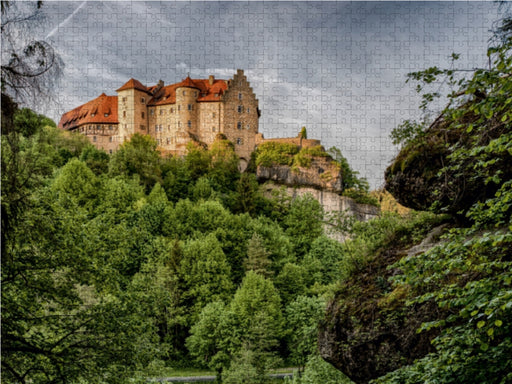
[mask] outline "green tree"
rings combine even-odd
[[[230,318],[231,314],[227,305],[221,301],[216,301],[206,305],[202,310],[197,321],[190,329],[190,335],[186,341],[187,347],[193,357],[202,365],[206,365],[217,372],[218,377],[220,377],[224,368],[229,364],[230,359],[227,340],[231,337]]]
[[[316,354],[317,348],[318,322],[323,318],[325,309],[325,302],[322,298],[314,297],[298,296],[295,300],[289,303],[286,308],[286,329],[289,333],[288,340],[288,345],[291,352],[291,360],[295,365],[299,366],[299,374],[303,371],[306,363],[310,357]]]
[[[283,333],[283,322],[280,298],[278,293],[271,281],[252,271],[248,271],[241,285],[235,294],[230,306],[234,321],[234,329],[231,340],[232,350],[237,351],[244,349],[248,350],[255,354],[258,364],[256,368],[261,377],[268,365],[273,359]]]
[[[309,250],[313,241],[323,233],[322,223],[323,211],[320,203],[309,194],[298,197],[291,202],[290,209],[284,220],[284,224],[286,228],[286,233],[291,239],[294,245],[295,252],[300,260]]]
[[[96,175],[104,174],[108,172],[108,168],[110,159],[109,155],[105,151],[98,149],[92,145],[87,145],[82,151],[79,159],[85,163]]]
[[[156,182],[161,182],[160,154],[157,150],[157,145],[156,140],[147,135],[143,135],[136,133],[127,141],[122,144],[116,152],[112,155],[109,166],[109,173],[111,176],[122,175],[132,176],[133,175],[138,175],[141,183],[145,188],[149,192]]]
[[[99,187],[99,181],[92,171],[87,166],[85,163],[77,159],[73,159],[60,169],[52,183],[52,189],[57,192],[60,199],[64,202],[69,199],[78,205],[85,207],[89,210],[93,209],[95,205]]]
[[[193,310],[192,315],[194,319],[206,304],[216,301],[225,301],[231,296],[233,288],[230,277],[230,268],[220,244],[213,234],[210,234],[201,238],[186,241],[183,247],[183,256],[180,268],[180,273],[184,281],[186,288],[186,299],[190,300],[189,306]]]
[[[303,260],[302,265],[307,270],[307,274],[310,279],[309,284],[316,282],[323,284],[329,284],[337,280],[340,275],[340,261],[343,256],[343,245],[337,241],[323,235],[314,240],[314,241],[309,252]]]
[[[265,248],[262,241],[261,237],[255,232],[248,243],[247,252],[247,258],[244,262],[244,266],[246,271],[253,271],[265,277],[269,277],[272,275],[272,271],[270,269],[271,261],[269,258],[269,252]]]
[[[108,295],[102,294],[102,289],[94,283],[105,277],[105,271],[96,268],[96,255],[88,252],[89,241],[87,228],[88,218],[85,209],[72,200],[63,205],[51,189],[47,188],[31,194],[31,209],[25,211],[19,217],[6,246],[6,252],[2,256],[2,379],[7,382],[62,383],[81,380],[115,382],[123,382],[126,377],[131,375],[137,364],[145,364],[155,353],[151,342],[153,330],[151,326],[143,321],[136,303],[128,300],[121,290],[112,289]]]

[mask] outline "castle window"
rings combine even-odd
[[[216,128],[214,127],[212,127],[212,132],[215,132],[216,130]]]
[[[167,144],[170,144],[170,139],[169,136],[166,140]]]
[[[113,126],[111,125],[109,125],[109,130],[113,130]]]
[[[112,136],[109,137],[109,142],[112,142],[113,140]]]
[[[93,142],[96,142],[97,141],[97,137],[95,136],[93,136]]]
[[[187,125],[190,129],[191,126],[191,122],[192,121],[188,120]]]
[[[214,111],[212,114],[212,118],[215,118],[216,117],[216,113]]]
[[[145,125],[140,125],[140,130],[145,130]]]
[[[158,125],[155,125],[155,132],[158,132]]]
[[[180,105],[178,105],[178,111],[180,111]]]
[[[123,111],[123,117],[126,118],[126,111]]]
[[[237,129],[240,130],[242,128],[242,124],[243,123],[239,122],[237,124]]]
[[[168,132],[170,132],[170,125],[168,125]]]
[[[243,106],[239,105],[238,108],[238,113],[242,113],[243,109]]]
[[[250,113],[250,108],[248,106],[247,111],[247,113]]]
[[[170,108],[170,113],[174,113],[174,108]]]
[[[238,95],[238,99],[241,100],[242,100],[242,93],[239,93]]]
[[[151,108],[150,111],[150,115],[153,116],[154,114],[154,109]]]
[[[189,111],[193,109],[191,104],[188,104],[188,109]]]
[[[183,91],[183,95],[185,96],[186,95],[186,91]]]
[[[194,97],[197,97],[197,92],[194,92]]]
[[[141,103],[144,104],[145,104],[145,98],[143,97],[141,97]]]
[[[126,102],[127,100],[126,96],[125,98],[124,96],[122,99],[123,102]]]
[[[242,139],[241,138],[237,138],[236,142],[238,146],[239,145],[242,145]]]
[[[248,130],[250,129],[250,125],[248,123],[246,126],[247,131]]]
[[[141,118],[145,119],[143,118],[145,118],[145,113],[143,112],[141,112]],[[151,114],[153,114],[153,110],[151,110]]]
[[[96,127],[97,130],[100,130],[101,128],[100,124],[99,126],[98,124]]]
[[[178,121],[178,127],[181,127],[181,123],[182,122]]]
[[[112,149],[110,149],[109,152],[111,155],[113,153]]]
[[[160,115],[163,115],[164,111],[162,108],[160,111]]]

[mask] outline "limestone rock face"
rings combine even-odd
[[[314,188],[337,193],[341,193],[343,189],[342,184],[342,177],[340,169],[328,158],[323,157],[312,157],[310,167],[299,167],[293,168],[287,165],[275,165],[270,167],[258,166],[256,173],[259,182],[263,182],[269,180],[289,186],[313,187]]]
[[[350,197],[342,196],[337,193],[327,190],[316,189],[316,188],[305,186],[284,186],[284,190],[292,199],[307,194],[311,194],[322,206],[325,213],[338,212],[345,212],[360,221],[366,221],[376,217],[380,214],[380,209],[375,206],[367,204],[362,204],[358,203]],[[266,197],[271,197],[273,190],[282,188],[283,187],[276,183],[267,183],[263,185],[263,191]]]

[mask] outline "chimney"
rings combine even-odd
[[[214,81],[214,77],[213,75],[209,75],[209,84],[210,86],[213,85]]]
[[[161,80],[159,80],[157,84],[152,93],[154,95],[155,95],[161,90],[164,85],[164,82]]]

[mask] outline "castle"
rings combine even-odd
[[[117,96],[108,96],[104,93],[95,99],[63,114],[59,123],[59,128],[84,134],[97,147],[111,153],[135,133],[147,134],[156,139],[159,150],[163,153],[178,155],[185,155],[188,142],[194,141],[210,145],[219,133],[224,134],[235,146],[235,150],[241,159],[247,161],[258,142],[264,140],[262,135],[258,133],[258,122],[260,115],[257,99],[243,71],[238,70],[231,80],[220,80],[211,75],[206,79],[192,79],[188,76],[181,82],[165,86],[161,80],[155,85],[147,87],[133,78],[117,89]]]

